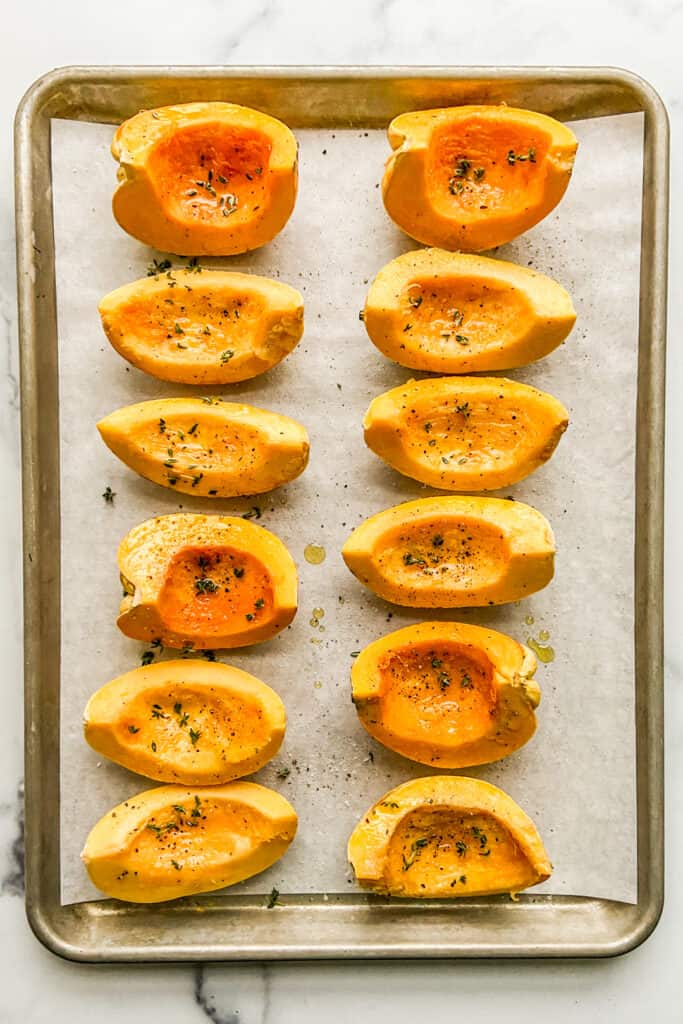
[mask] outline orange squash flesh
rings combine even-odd
[[[303,334],[303,300],[300,293],[286,284],[255,275],[226,271],[179,269],[141,279],[112,291],[100,301],[99,310],[104,331],[113,348],[133,366],[159,379],[186,384],[221,385],[250,379],[272,368],[293,350]]]
[[[182,786],[162,786],[137,794],[114,808],[97,823],[90,833],[81,856],[93,884],[107,896],[128,902],[153,903],[218,889],[235,884],[264,870],[281,857],[290,845],[296,833],[297,817],[291,805],[279,794],[255,783],[239,781],[219,786],[188,789]]]
[[[402,606],[439,608],[494,605],[518,600],[546,586],[553,576],[554,540],[549,524],[539,512],[524,503],[495,498],[450,496],[428,498],[405,503],[376,514],[357,527],[343,547],[342,554],[347,566],[361,582],[381,598]]]
[[[285,416],[246,405],[199,398],[177,398],[147,401],[120,409],[106,417],[97,424],[101,437],[113,453],[138,474],[162,486],[184,493],[210,497],[228,497],[259,494],[288,483],[302,473],[308,463],[309,445],[307,432],[299,423]]]
[[[490,249],[512,240],[544,218],[559,202],[568,186],[578,142],[569,128],[552,118],[530,111],[502,106],[463,106],[411,112],[399,115],[390,124],[388,134],[393,151],[388,159],[382,183],[383,198],[388,214],[408,235],[425,244],[472,252]]]
[[[503,378],[457,377],[411,381],[379,396],[372,402],[364,418],[365,441],[371,449],[395,469],[407,476],[434,487],[445,490],[476,491],[503,488],[522,480],[551,457],[568,423],[568,412],[555,398],[532,387]]]
[[[257,771],[277,753],[284,736],[286,720],[284,706],[275,691],[250,674],[232,666],[190,659],[161,662],[137,668],[104,685],[89,700],[84,713],[84,733],[86,741],[99,753],[130,770],[157,781],[199,786],[221,784]]]
[[[492,630],[463,623],[425,622],[396,631],[370,644],[359,655],[352,668],[352,698],[362,725],[381,744],[417,762],[443,768],[460,768],[496,761],[524,745],[533,735],[536,725],[534,711],[540,700],[540,691],[533,678],[537,662],[532,652],[511,638]]]
[[[526,365],[547,355],[566,338],[577,318],[569,295],[556,281],[534,270],[497,259],[433,248],[407,252],[397,257],[379,271],[368,292],[363,315],[369,338],[384,355],[409,368],[440,373],[464,373],[508,369]]]
[[[548,879],[552,868],[535,826],[521,808],[503,791],[482,780],[453,776],[432,776],[406,782],[387,793],[367,812],[348,840],[348,856],[360,885],[379,893],[397,897],[424,898],[452,898],[518,892]]]
[[[165,647],[205,649],[242,647],[268,640],[290,624],[297,610],[297,574],[293,559],[282,542],[267,530],[239,517],[177,513],[146,520],[128,533],[119,546],[118,562],[125,593],[116,623],[125,635],[144,642],[160,639]]]
[[[297,143],[291,131],[281,122],[257,110],[224,102],[182,104],[144,111],[127,120],[116,130],[111,153],[118,162],[118,187],[113,196],[113,213],[120,226],[135,238],[162,251],[186,255],[231,255],[255,249],[270,241],[285,225],[294,207],[297,189]]]

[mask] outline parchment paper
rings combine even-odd
[[[118,801],[155,784],[100,759],[82,739],[82,712],[89,695],[106,681],[139,664],[144,647],[120,635],[114,623],[121,594],[116,564],[117,543],[133,525],[156,514],[185,509],[239,514],[257,503],[264,510],[260,522],[284,539],[300,567],[300,610],[291,628],[267,644],[220,656],[269,682],[284,698],[290,724],[279,756],[254,778],[285,793],[301,816],[297,840],[280,863],[231,892],[353,892],[345,853],[347,837],[362,813],[393,784],[431,771],[390,752],[366,736],[350,703],[350,654],[385,633],[433,614],[400,609],[376,600],[347,571],[338,552],[352,528],[371,513],[431,491],[385,467],[363,444],[361,419],[372,397],[412,376],[374,350],[358,317],[369,282],[386,261],[416,245],[396,229],[384,213],[377,185],[388,149],[383,131],[301,132],[301,190],[292,221],[274,242],[254,254],[204,265],[236,267],[280,278],[302,290],[306,304],[306,336],[285,363],[254,381],[224,389],[222,394],[294,416],[306,425],[313,444],[310,465],[299,481],[260,499],[209,501],[182,496],[138,478],[103,446],[94,424],[119,406],[156,397],[198,393],[189,387],[166,384],[127,366],[101,332],[96,303],[106,292],[143,274],[155,253],[125,235],[109,212],[116,167],[108,152],[112,129],[101,125],[53,122],[53,168],[59,322],[62,479],[62,568],[61,813],[63,902],[96,898],[78,856],[91,826]],[[496,254],[551,274],[569,289],[578,310],[578,323],[565,346],[534,366],[509,374],[555,394],[570,408],[571,425],[552,461],[509,492],[543,511],[556,533],[558,552],[556,578],[548,588],[523,602],[493,609],[434,614],[489,625],[525,641],[546,629],[556,658],[536,673],[543,692],[537,735],[525,748],[497,764],[463,773],[488,779],[506,790],[535,819],[555,867],[551,880],[533,891],[634,901],[636,895],[633,613],[634,437],[642,123],[640,114],[573,124],[581,142],[575,172],[564,201],[541,225]],[[309,542],[326,548],[325,563],[311,566],[302,555]],[[117,494],[113,506],[101,498],[107,485]],[[319,625],[311,624],[315,608],[325,610]]]

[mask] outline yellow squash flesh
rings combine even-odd
[[[162,786],[137,794],[113,809],[96,824],[90,833],[81,856],[93,884],[108,897],[135,903],[154,903],[231,886],[268,868],[285,853],[296,833],[297,816],[291,805],[278,793],[253,783],[240,781],[209,787]]]
[[[297,142],[289,128],[277,119],[253,109],[225,102],[197,102],[143,111],[123,123],[115,133],[111,151],[118,164],[118,184],[112,203],[114,217],[123,229],[138,240],[161,251],[185,255],[231,255],[252,250],[266,244],[284,227],[292,212],[297,194]]]
[[[569,295],[556,281],[534,270],[501,260],[432,248],[407,252],[397,257],[379,271],[368,292],[363,317],[369,338],[384,355],[408,368],[439,373],[464,373],[508,369],[526,365],[547,355],[567,337],[577,318]]]
[[[507,487],[523,479],[550,458],[568,424],[568,413],[562,404],[550,395],[527,385],[503,378],[467,377],[448,377],[410,381],[379,396],[372,402],[364,418],[365,441],[370,448],[392,467],[408,477],[442,490],[477,491]]]
[[[100,301],[99,310],[104,331],[113,348],[133,366],[159,379],[180,383],[202,385],[223,385],[250,379],[272,368],[293,350],[302,336],[304,308],[301,294],[286,284],[255,275],[229,271],[179,269],[150,276],[115,289]]]
[[[228,497],[259,494],[288,483],[302,473],[308,462],[309,442],[305,428],[286,416],[242,404],[223,402],[218,399],[174,398],[148,401],[125,407],[107,416],[97,424],[101,437],[113,453],[138,474],[162,486],[184,493],[208,497]]]
[[[247,646],[272,638],[292,621],[297,609],[297,575],[295,563],[284,544],[272,532],[240,517],[178,513],[148,519],[131,530],[119,545],[118,564],[125,593],[116,624],[126,636],[143,641],[161,640],[163,646],[173,648],[217,649]]]
[[[407,782],[386,793],[365,815],[348,840],[348,856],[360,886],[394,897],[427,898],[454,898],[518,892],[546,880],[552,872],[552,867],[534,824],[521,808],[503,791],[482,780],[453,776],[432,776]]]
[[[189,659],[161,662],[137,668],[104,685],[89,700],[84,713],[84,732],[86,740],[94,750],[127,769],[157,781],[200,786],[222,784],[257,771],[277,753],[284,737],[286,722],[284,705],[275,691],[255,677],[233,666]]]
[[[381,189],[387,213],[403,231],[423,244],[474,252],[490,249],[512,240],[542,220],[560,202],[570,179],[578,143],[570,128],[546,115],[506,106],[476,105],[416,111],[399,115],[389,124],[388,137],[393,151],[387,161]]]
[[[460,768],[497,761],[518,749],[530,739],[536,729],[535,710],[540,700],[540,691],[533,677],[537,662],[531,651],[508,636],[487,628],[454,622],[426,622],[401,629],[373,642],[360,653],[352,668],[352,698],[362,725],[378,742],[414,761],[440,768]]]
[[[376,514],[356,528],[344,545],[342,555],[349,569],[362,583],[384,600],[408,607],[440,608],[495,605],[518,600],[546,586],[553,576],[554,538],[548,522],[538,511],[523,503],[496,498],[448,496],[427,498],[405,503]]]

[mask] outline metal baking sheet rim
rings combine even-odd
[[[57,956],[89,962],[210,961],[378,958],[594,957],[619,955],[636,947],[650,935],[662,913],[664,885],[663,682],[663,496],[665,364],[668,244],[668,117],[661,99],[648,83],[630,72],[615,68],[417,67],[74,67],[54,70],[33,83],[19,106],[15,124],[17,253],[22,419],[25,681],[26,908],[29,922],[38,939]],[[591,898],[522,895],[516,904],[501,898],[463,900],[456,903],[392,901],[366,895],[283,897],[276,910],[266,910],[261,898],[206,896],[153,907],[130,906],[106,900],[61,907],[59,891],[59,798],[60,574],[59,555],[60,507],[56,310],[50,157],[50,118],[59,117],[115,122],[147,105],[219,96],[227,81],[241,100],[265,106],[297,126],[379,126],[400,110],[451,103],[512,101],[568,120],[644,111],[643,210],[641,244],[636,461],[635,615],[636,745],[638,837],[638,902],[632,905]]]

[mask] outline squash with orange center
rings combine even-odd
[[[477,491],[503,488],[522,480],[550,458],[568,424],[568,414],[563,405],[550,395],[527,385],[502,378],[465,377],[443,377],[408,382],[373,399],[364,419],[365,441],[371,449],[392,467],[408,477],[442,490]]]
[[[534,823],[511,797],[495,786],[478,779],[453,776],[432,776],[408,781],[385,794],[364,816],[348,840],[348,856],[359,884],[378,893],[398,897],[423,898],[455,898],[507,893],[513,895],[550,877],[552,867]]]
[[[176,513],[149,519],[133,528],[119,545],[118,562],[125,595],[121,603],[117,625],[126,636],[142,641],[160,640],[165,647],[204,649],[246,647],[273,637],[291,622],[297,610],[297,575],[295,563],[284,544],[268,530],[240,517]]]
[[[221,498],[262,493],[286,484],[301,474],[308,463],[309,443],[307,432],[302,425],[286,416],[242,404],[223,402],[219,399],[171,398],[148,401],[121,408],[98,422],[97,427],[103,440],[112,452],[139,475],[160,485],[182,493]]]
[[[451,253],[432,248],[403,253],[379,271],[369,290],[363,314],[366,329],[372,341],[385,356],[411,369],[441,373],[464,373],[508,369],[526,365],[547,355],[565,340],[577,318],[569,295],[557,282],[538,272],[509,262],[471,254]]]
[[[255,677],[233,666],[190,659],[166,661],[139,667],[102,686],[89,700],[84,713],[84,732],[86,740],[94,750],[127,769],[159,781],[201,786],[221,784],[259,770],[278,752],[284,736],[286,721],[284,705],[275,691]]]
[[[487,105],[454,107],[408,112],[395,117],[387,132],[393,152],[388,158],[382,182],[382,193],[387,213],[403,231],[421,243],[474,252],[490,249],[510,241],[540,222],[560,201],[569,183],[578,142],[570,128],[546,115],[513,107]]]
[[[540,691],[533,677],[537,665],[533,653],[510,637],[490,629],[457,622],[426,622],[403,628],[371,643],[359,655],[352,668],[352,698],[361,722],[370,735],[390,749],[420,763],[445,768],[459,768],[488,763],[505,757],[529,741],[537,726],[534,711],[540,700]]]
[[[286,284],[255,275],[229,271],[179,269],[150,276],[115,289],[100,301],[99,310],[104,331],[113,348],[133,366],[159,379],[185,384],[222,385],[250,379],[272,368],[292,351],[302,336],[304,307],[301,294]]]
[[[118,163],[118,186],[113,197],[113,214],[122,228],[138,240],[159,250],[184,255],[232,255],[255,249],[272,240],[286,224],[293,210],[297,189],[297,141],[288,127],[278,120],[260,111],[227,102],[196,102],[143,111],[119,125],[110,150]]]
[[[495,605],[518,600],[546,586],[553,576],[554,540],[549,524],[542,514],[526,504],[510,500],[482,497],[449,496],[426,498],[404,503],[374,515],[357,527],[343,546],[342,555],[350,571],[380,598],[402,606],[438,608]]]
[[[233,885],[267,869],[285,853],[296,834],[298,816],[287,800],[276,792],[251,782],[238,781],[219,786],[194,788],[172,785],[159,787],[137,794],[115,807],[96,824],[88,836],[81,858],[94,885],[108,897],[130,902],[148,904],[215,890]]]

